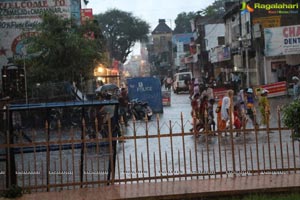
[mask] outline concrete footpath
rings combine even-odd
[[[229,178],[225,178],[202,180],[187,180],[172,182],[146,183],[116,185],[97,188],[86,188],[74,190],[66,190],[59,192],[45,192],[28,194],[24,194],[19,200],[48,200],[52,199],[59,200],[87,200],[122,199],[182,199],[206,197],[211,197],[255,193],[300,191],[300,174],[280,174],[276,175],[267,175],[253,176]]]

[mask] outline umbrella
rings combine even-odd
[[[105,84],[99,87],[94,91],[97,93],[99,93],[107,91],[113,91],[119,89],[117,85],[113,84]]]

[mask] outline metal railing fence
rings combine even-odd
[[[270,174],[299,173],[300,169],[300,142],[291,137],[293,131],[281,125],[281,109],[277,109],[277,116],[272,116],[277,122],[275,128],[268,123],[264,128],[245,126],[241,129],[234,129],[231,125],[228,129],[221,131],[214,131],[209,129],[206,122],[205,129],[200,132],[190,130],[195,119],[191,121],[184,119],[182,113],[179,121],[163,120],[157,115],[156,119],[141,121],[133,120],[129,128],[121,122],[119,135],[116,125],[109,120],[105,125],[100,123],[98,117],[90,118],[83,113],[79,116],[79,121],[64,121],[64,126],[61,118],[49,118],[46,110],[38,110],[40,118],[29,118],[27,126],[23,127],[10,126],[5,132],[1,131],[0,158],[0,186],[3,191],[14,183],[25,189],[32,191],[54,191],[66,189],[74,189],[82,187],[99,187],[112,184],[122,184],[199,179],[224,178],[236,176],[244,176]],[[19,111],[23,120],[29,110]],[[50,127],[51,122],[54,126]]]

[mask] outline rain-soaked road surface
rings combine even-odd
[[[192,126],[190,99],[187,93],[176,94],[171,93],[171,107],[164,107],[164,113],[158,115],[148,122],[147,127],[145,122],[139,120],[134,126],[131,122],[124,132],[125,136],[163,135],[171,132],[178,136],[168,137],[161,137],[138,139],[131,139],[118,145],[118,154],[120,171],[127,171],[130,167],[130,172],[139,172],[141,176],[174,175],[190,173],[204,173],[215,175],[219,172],[227,174],[239,172],[241,176],[247,174],[249,170],[269,170],[294,167],[300,167],[299,154],[300,147],[299,142],[292,140],[290,131],[271,131],[261,130],[255,131],[249,122],[246,129],[253,129],[245,134],[241,134],[232,138],[228,136],[223,137],[202,135],[198,138],[193,135],[186,135],[181,133],[189,133],[189,130]],[[278,121],[277,108],[292,101],[292,98],[286,97],[278,97],[274,98],[270,98],[271,111],[270,128],[278,128]],[[257,116],[258,122],[261,116],[258,112]],[[121,172],[119,177],[123,177]],[[258,107],[256,101],[256,108]]]

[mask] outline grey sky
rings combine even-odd
[[[212,4],[215,0],[90,0],[86,8],[93,8],[93,14],[105,13],[109,9],[116,8],[120,10],[129,12],[133,13],[133,16],[138,17],[145,21],[149,23],[150,27],[150,33],[158,24],[158,19],[165,19],[168,26],[173,29],[175,28],[175,23],[174,21],[179,13],[186,12],[195,12],[203,9]],[[133,49],[132,55],[136,55],[140,54],[139,43],[137,43]],[[84,3],[83,6],[84,9]]]
[[[93,8],[93,14],[103,13],[109,9],[114,8],[129,12],[132,12],[134,16],[138,17],[146,21],[150,24],[152,31],[158,23],[158,19],[166,19],[166,22],[173,30],[175,26],[174,21],[178,14],[182,12],[188,12],[192,11],[195,12],[203,9],[212,4],[215,0],[89,0],[89,5],[88,3],[87,8]]]

